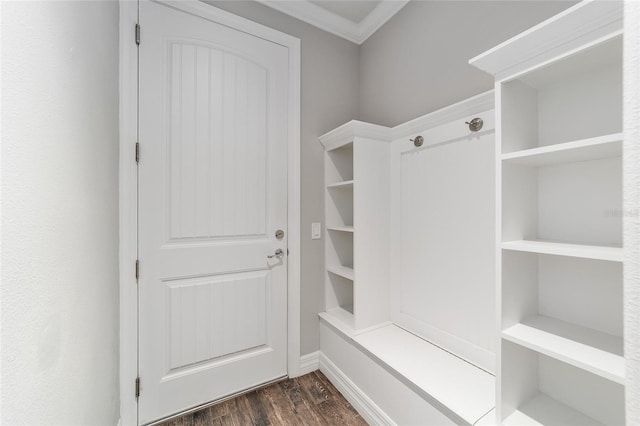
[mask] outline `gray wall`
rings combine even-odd
[[[493,78],[487,74],[470,66],[468,60],[499,43],[556,14],[575,3],[571,1],[427,1],[413,0],[362,45],[360,52],[360,70],[359,111],[361,120],[383,125],[396,125],[493,88]]]
[[[119,416],[118,379],[118,12],[118,2],[2,2],[2,13],[2,303],[2,424],[115,425]]]
[[[324,222],[324,205],[323,201],[324,185],[323,150],[317,138],[322,134],[358,116],[358,46],[314,27],[257,3],[249,1],[208,1],[215,6],[294,36],[301,40],[301,185],[301,355],[319,350],[318,312],[324,311],[324,239],[310,240],[311,222]]]

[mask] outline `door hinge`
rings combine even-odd
[[[135,147],[135,159],[136,163],[139,163],[140,157],[140,146],[139,142],[136,142]]]
[[[139,278],[140,269],[139,260],[136,260],[135,265],[135,274],[136,282]]]
[[[135,395],[136,399],[138,399],[140,395],[140,379],[138,376],[135,380]]]
[[[141,33],[140,25],[136,23],[135,28],[135,39],[136,45],[140,45],[140,31]]]

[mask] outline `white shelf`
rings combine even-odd
[[[354,272],[353,268],[339,265],[340,266],[328,266],[327,268],[328,272],[329,272],[347,279],[353,281],[354,279]]]
[[[535,397],[528,401],[503,421],[503,425],[522,426],[538,425],[577,426],[593,426],[602,424],[589,417],[555,400],[544,394],[540,393]]]
[[[534,316],[503,331],[502,338],[592,373],[621,384],[625,384],[625,363],[623,355],[623,343],[622,338],[555,319],[542,316]]]
[[[353,226],[342,226],[340,227],[327,227],[328,230],[333,231],[345,232],[352,233],[354,232],[354,230]]]
[[[348,181],[344,181],[327,185],[328,190],[329,189],[334,188],[348,188],[353,187],[354,181],[352,180],[346,180]]]
[[[353,335],[354,333],[355,325],[353,311],[353,305],[339,307],[330,309],[325,312],[319,314],[320,317],[347,335]]]
[[[504,154],[501,157],[503,161],[513,163],[536,167],[558,164],[593,160],[618,157],[622,156],[622,143],[623,137],[622,133],[617,133],[597,137],[558,144]]]
[[[580,244],[571,244],[545,241],[525,240],[518,240],[520,241],[502,242],[502,249],[516,251],[564,256],[600,260],[619,262],[623,262],[623,249],[619,247],[586,245]]]

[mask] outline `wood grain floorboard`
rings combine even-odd
[[[185,416],[163,423],[162,426],[235,426],[300,425],[363,426],[367,423],[319,370],[297,378],[285,380]]]

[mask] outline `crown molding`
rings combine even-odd
[[[361,44],[409,2],[409,0],[389,0],[383,1],[368,15],[358,24],[306,0],[283,1],[279,0],[255,0],[265,5],[293,17],[359,45]]]
[[[432,112],[417,118],[398,125],[391,129],[393,140],[405,138],[452,121],[467,117],[480,112],[491,110],[495,108],[494,90],[490,90]]]
[[[548,61],[573,50],[580,49],[587,45],[599,42],[622,33],[623,19],[623,2],[618,0],[584,0],[560,13],[504,42],[469,60],[470,64],[494,76],[496,80],[500,80],[511,77],[528,69],[535,64],[539,64]]]
[[[357,137],[369,139],[373,139],[388,142],[392,142],[392,129],[388,127],[373,124],[356,120],[352,120],[319,137],[320,142],[327,151],[340,147],[353,141]]]
[[[378,6],[357,25],[359,38],[360,41],[356,41],[356,43],[361,44],[365,41],[392,17],[402,9],[410,0],[399,0],[385,1],[383,0]]]
[[[383,126],[356,120],[352,120],[330,131],[319,137],[319,141],[327,152],[352,142],[355,138],[373,139],[388,142],[399,140],[453,121],[471,116],[480,112],[493,110],[495,106],[495,90],[490,90],[469,98],[393,127]]]

